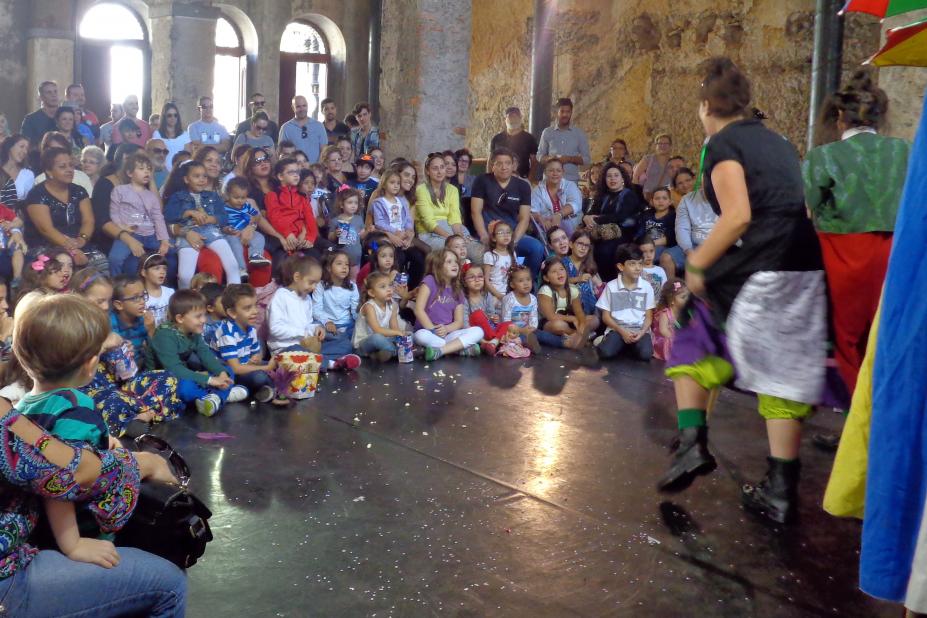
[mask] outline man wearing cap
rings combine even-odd
[[[517,157],[518,164],[516,172],[519,177],[528,178],[531,170],[536,163],[536,154],[538,150],[538,144],[533,135],[523,129],[523,118],[519,108],[513,106],[506,109],[504,117],[506,129],[493,137],[490,144],[490,153],[500,148],[506,148],[512,151]]]
[[[570,98],[562,98],[557,101],[557,115],[554,123],[542,132],[538,149],[538,154],[541,165],[551,158],[558,158],[563,164],[565,179],[578,182],[580,178],[579,166],[589,165],[591,161],[588,138],[582,130],[571,125],[571,121],[573,110],[573,104]]]
[[[369,200],[371,195],[378,185],[378,181],[371,176],[375,164],[372,156],[368,154],[364,154],[357,158],[354,163],[355,169],[354,179],[348,182],[352,187],[363,192],[365,205]]]
[[[296,145],[297,149],[305,154],[310,164],[319,161],[321,151],[328,143],[327,134],[322,123],[308,116],[308,102],[304,96],[296,95],[292,101],[292,107],[294,111],[294,117],[282,125],[280,131],[280,142],[289,141]]]

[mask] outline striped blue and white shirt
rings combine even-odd
[[[243,364],[248,363],[253,355],[261,353],[261,347],[255,327],[249,326],[245,332],[234,320],[221,320],[215,332],[214,339],[208,343],[217,353],[224,362],[234,359]]]

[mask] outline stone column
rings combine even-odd
[[[382,31],[381,40],[380,125],[389,157],[404,156],[421,161],[429,151],[463,148],[469,114],[468,106],[472,0],[383,0]]]
[[[879,70],[879,84],[886,92],[890,100],[888,122],[885,133],[894,136],[913,141],[920,119],[927,81],[927,69],[916,67],[886,67]],[[882,25],[883,34],[882,43],[885,39],[885,32],[889,29],[906,25],[927,18],[927,10],[920,10],[885,19]]]
[[[215,25],[220,11],[205,0],[196,3],[182,2],[178,0],[160,0],[151,3],[150,14],[150,30],[153,51],[151,61],[152,109],[158,112],[165,101],[174,101],[180,109],[181,117],[186,125],[198,118],[197,97],[204,95],[212,96],[215,59]],[[225,127],[231,131],[235,127]]]
[[[74,65],[75,39],[74,20],[69,3],[64,4],[50,0],[36,0],[31,5],[31,27],[27,33],[26,50],[27,84],[25,95],[27,113],[37,109],[37,88],[41,82],[49,80],[56,81],[59,86],[59,96],[63,101],[66,87],[74,80]]]

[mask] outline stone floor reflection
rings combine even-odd
[[[896,616],[893,608],[869,599],[856,590],[860,525],[828,517],[818,507],[832,460],[805,441],[801,525],[782,534],[745,514],[739,506],[739,485],[764,473],[764,427],[749,397],[726,391],[712,417],[712,444],[720,469],[685,492],[667,499],[652,488],[667,462],[667,446],[675,433],[672,388],[657,367],[622,361],[605,365],[561,351],[523,361],[449,358],[430,364],[366,366],[355,374],[323,377],[317,397],[289,410],[233,405],[213,419],[191,416],[159,429],[187,458],[194,470],[193,488],[213,510],[214,541],[190,574],[190,616],[698,616]],[[838,426],[837,415],[823,412],[809,421],[809,429]],[[233,439],[211,442],[195,438],[200,431],[232,433]]]

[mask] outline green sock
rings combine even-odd
[[[680,409],[677,414],[679,430],[694,427],[707,426],[706,417],[706,411],[699,409]]]

